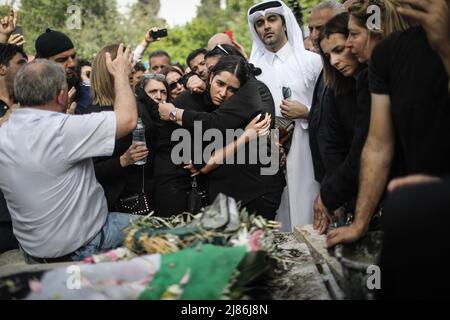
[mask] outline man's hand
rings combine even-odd
[[[24,37],[23,35],[17,34],[13,34],[15,35],[11,35],[8,40],[8,44],[12,44],[18,46],[23,46],[25,42]]]
[[[283,100],[281,106],[281,114],[282,114],[284,118],[293,120],[298,119],[307,119],[309,115],[309,111],[307,107],[301,103],[297,101],[295,101]]]
[[[431,176],[423,175],[411,175],[413,176],[409,176],[392,180],[389,185],[387,190],[391,193],[400,188],[422,184],[426,184],[440,182],[441,180],[440,178]]]
[[[170,113],[176,108],[173,104],[169,103],[162,103],[160,104],[159,105],[159,112],[161,120],[166,121],[171,121],[170,117]]]
[[[331,222],[332,222],[332,218],[328,210],[324,205],[321,198],[321,195],[319,195],[314,202],[314,229],[317,230],[322,235],[326,233]]]
[[[338,228],[332,231],[328,234],[327,241],[327,247],[332,248],[338,244],[345,243],[352,243],[357,241],[365,235],[367,228],[359,226],[354,223],[352,225],[345,227]]]
[[[149,153],[149,151],[146,147],[144,142],[139,142],[134,144],[127,150],[125,154],[120,157],[120,163],[123,168],[135,164],[135,163],[148,157]]]
[[[9,38],[11,34],[15,29],[17,25],[18,15],[16,11],[15,10],[11,10],[11,12],[9,16],[5,17],[0,20],[0,43],[7,43]]]
[[[187,83],[187,87],[190,92],[193,93],[201,94],[201,93],[205,92],[206,88],[206,83],[202,80],[196,75],[194,75],[190,77]]]
[[[446,55],[450,54],[450,31],[449,10],[449,6],[445,0],[398,0],[403,3],[411,5],[411,8],[403,7],[398,7],[398,11],[400,14],[421,24],[426,32],[429,41],[432,47],[437,50],[441,54]]]
[[[113,62],[110,53],[106,52],[106,62],[108,70],[113,77],[126,77],[127,81],[132,70],[133,62],[133,54],[128,46],[124,52],[124,45],[120,43],[117,53],[117,57]]]

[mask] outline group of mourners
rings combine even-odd
[[[141,61],[146,49],[160,38],[154,38],[158,28],[151,28],[134,52],[121,44],[108,45],[99,51],[93,62],[78,60],[73,42],[63,33],[49,29],[35,41],[36,57],[27,56],[12,33],[17,23],[16,12],[1,20],[0,30],[0,109],[4,110],[0,119],[0,168],[1,250],[7,250],[18,244],[28,263],[45,263],[83,259],[95,253],[120,246],[124,240],[123,230],[136,218],[136,213],[167,217],[187,212],[196,213],[203,207],[212,204],[220,193],[232,197],[250,213],[281,221],[283,231],[292,231],[295,226],[311,224],[322,234],[327,234],[327,247],[358,241],[369,231],[383,229],[384,243],[381,261],[383,288],[381,297],[429,297],[443,292],[449,282],[435,280],[433,270],[450,252],[444,237],[450,203],[447,196],[450,154],[450,17],[448,0],[350,0],[343,4],[333,0],[324,1],[312,9],[308,22],[309,36],[305,37],[292,11],[280,0],[257,3],[248,10],[249,29],[254,42],[250,58],[230,34],[220,33],[187,57],[187,69],[171,60],[170,54],[162,50],[150,53],[148,69]],[[419,238],[423,241],[418,247],[429,250],[421,259],[412,245]],[[136,141],[136,126],[145,126],[145,141]],[[419,260],[413,268],[406,263],[415,258]],[[436,249],[442,257],[435,260]],[[439,242],[438,249],[428,248]],[[412,275],[418,281],[409,283]]]

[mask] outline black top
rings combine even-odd
[[[313,99],[309,116],[309,139],[316,182],[317,180],[320,184],[325,176],[325,166],[323,161],[325,153],[325,148],[327,136],[327,121],[328,115],[326,99],[327,88],[324,77],[323,72],[321,72],[316,84],[314,91]]]
[[[228,129],[244,129],[252,119],[258,115],[268,113],[272,115],[272,128],[274,128],[275,112],[275,108],[272,96],[267,86],[258,80],[252,79],[247,82],[234,96],[224,102],[224,104],[210,113],[184,112],[183,117],[183,127],[192,127],[195,121],[202,121],[202,130],[217,129],[224,133]],[[261,175],[262,168],[267,167],[261,164],[260,159],[258,159],[257,164],[248,164],[249,155],[248,148],[245,149],[247,164],[226,164],[222,165],[208,174],[209,190],[209,200],[213,201],[220,192],[239,201],[244,205],[258,198],[263,195],[273,192],[277,192],[283,189],[285,185],[284,175],[279,169],[276,174],[268,175]],[[226,146],[226,141],[222,141],[223,145]]]
[[[120,163],[120,157],[128,150],[132,143],[132,133],[117,140],[114,149],[113,155],[109,157],[100,157],[94,158],[94,163],[95,173],[98,181],[104,189],[109,211],[117,211],[117,200],[131,196],[142,191],[142,181],[143,167],[145,168],[145,190],[148,195],[152,194],[150,181],[153,173],[153,153],[151,152],[151,144],[154,139],[152,135],[154,125],[149,121],[150,117],[144,114],[142,107],[138,104],[139,109],[138,113],[141,117],[146,128],[147,147],[150,149],[150,153],[145,166],[138,166],[133,165],[123,168]],[[108,106],[91,105],[86,109],[85,113],[112,112],[114,107]]]
[[[371,93],[389,95],[391,100],[391,112],[395,134],[396,146],[397,157],[403,159],[402,166],[406,175],[420,173],[440,176],[449,171],[450,163],[450,97],[448,93],[448,77],[443,63],[439,56],[430,46],[424,30],[420,27],[415,27],[404,32],[391,35],[376,47],[372,56],[369,75]]]
[[[3,194],[0,189],[0,223],[5,222],[11,222],[11,217],[7,207],[6,201]]]
[[[360,161],[361,155],[367,136],[370,124],[371,103],[371,99],[368,86],[368,72],[366,68],[360,73],[357,81],[351,91],[346,94],[335,96],[333,90],[329,89],[328,94],[328,109],[329,113],[328,124],[328,134],[326,145],[325,155],[326,177],[321,186],[321,195],[324,205],[331,210],[335,210],[347,203],[356,199],[358,190]]]
[[[8,110],[9,108],[7,104],[2,100],[0,98],[0,118],[4,116]]]

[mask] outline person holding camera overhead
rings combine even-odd
[[[168,36],[167,29],[164,28],[152,27],[146,34],[144,39],[141,43],[135,50],[134,55],[134,63],[141,62],[141,61],[145,52],[148,48],[151,43],[158,41],[162,38]],[[170,55],[166,52],[162,50],[158,50],[153,52],[149,55],[149,61],[150,65],[149,72],[152,73],[161,73],[162,69],[167,66],[171,65],[171,60]]]

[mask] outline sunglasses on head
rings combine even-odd
[[[230,54],[221,44],[217,44],[212,50],[212,51],[217,52],[219,51],[227,55],[228,57]]]

